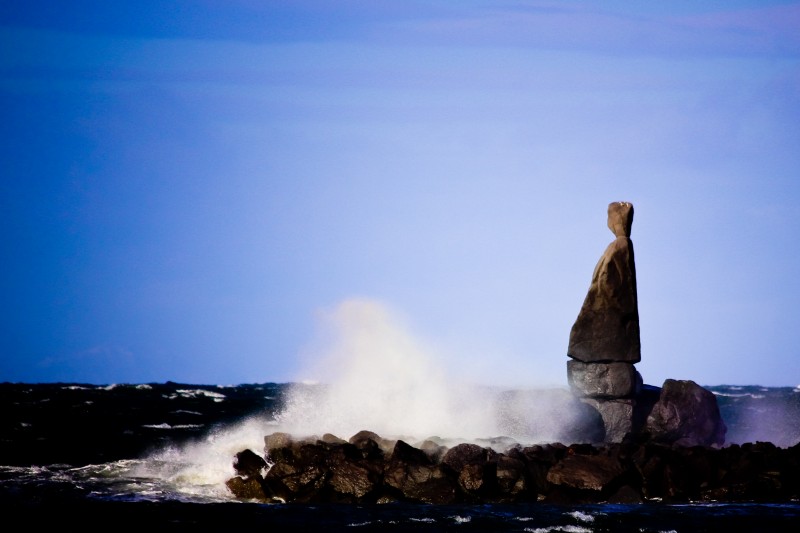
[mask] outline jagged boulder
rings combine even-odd
[[[550,483],[575,489],[601,491],[608,489],[614,481],[621,477],[625,470],[618,459],[611,456],[574,454],[565,457],[550,469],[547,475],[547,479]]]
[[[498,455],[489,448],[485,448],[476,444],[468,443],[461,443],[449,449],[442,458],[442,464],[448,467],[457,474],[461,472],[466,465],[475,464],[485,464],[490,456]]]
[[[603,441],[611,443],[620,443],[629,435],[633,434],[636,430],[634,426],[634,415],[635,399],[602,399],[586,398],[582,400],[592,407],[599,413],[603,423],[604,433]]]
[[[498,494],[501,500],[506,499],[513,501],[529,492],[532,485],[528,479],[526,465],[521,459],[509,455],[501,454],[496,459],[495,475]]]
[[[309,502],[317,500],[319,492],[325,484],[328,473],[328,468],[326,464],[327,450],[316,444],[304,442],[293,442],[287,446],[270,450],[270,459],[276,462],[267,472],[265,479],[265,484],[268,492],[285,501]]]
[[[332,501],[357,503],[363,501],[372,493],[378,490],[382,481],[382,464],[377,461],[372,461],[369,457],[365,458],[361,450],[349,443],[337,443],[328,447],[330,451],[326,460],[326,465],[328,469],[327,485],[333,493],[331,499]]]
[[[724,442],[727,429],[721,417],[716,398],[711,392],[690,380],[681,380],[667,379],[662,386],[660,396],[647,417],[644,430],[653,441],[669,443],[680,446],[721,446]]]
[[[456,488],[453,477],[442,465],[433,463],[424,452],[398,439],[384,470],[384,481],[387,486],[397,490],[406,501],[441,504],[455,503],[456,499]]]
[[[235,455],[234,468],[238,475],[247,478],[251,478],[260,477],[267,466],[265,459],[248,448],[239,452]]]

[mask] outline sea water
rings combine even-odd
[[[582,532],[617,531],[793,531],[800,522],[800,503],[716,504],[712,503],[668,504],[556,506],[540,504],[435,506],[419,504],[351,505],[264,504],[236,501],[223,485],[234,473],[232,464],[235,453],[247,447],[263,453],[263,436],[280,429],[288,401],[302,390],[318,395],[327,395],[322,386],[271,383],[230,386],[167,384],[101,386],[72,384],[0,384],[0,396],[4,408],[0,446],[0,509],[6,519],[23,518],[28,525],[58,526],[70,529],[117,524],[140,526],[169,524],[172,529],[203,529],[251,524],[285,530],[410,531],[549,531]],[[709,386],[717,396],[731,443],[768,439],[783,447],[800,443],[797,421],[800,413],[800,387]],[[781,424],[775,417],[776,412],[785,418]],[[534,390],[523,396],[536,397]]]

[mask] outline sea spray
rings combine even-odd
[[[386,438],[402,438],[413,445],[431,437],[448,446],[463,442],[472,442],[504,451],[514,443],[578,442],[588,440],[580,429],[586,425],[584,405],[576,401],[567,388],[551,389],[513,389],[465,382],[456,378],[457,372],[445,366],[437,351],[414,335],[397,314],[378,301],[352,298],[321,314],[319,335],[305,355],[308,363],[296,382],[291,384],[278,411],[257,415],[232,425],[216,428],[200,440],[154,453],[138,470],[139,475],[162,479],[174,492],[213,497],[224,496],[224,482],[235,474],[231,463],[237,452],[247,448],[261,455],[264,451],[264,436],[277,431],[289,433],[298,438],[319,437],[327,433],[346,439],[362,430],[372,431]]]
[[[502,436],[529,443],[556,441],[580,425],[584,413],[566,389],[530,391],[521,390],[509,391],[494,386],[473,384],[457,380],[455,371],[445,367],[436,351],[413,335],[401,319],[385,305],[374,300],[352,299],[343,302],[322,315],[321,336],[310,352],[310,363],[304,371],[303,380],[292,387],[283,410],[276,416],[281,431],[302,437],[331,433],[345,439],[363,429],[373,431],[384,437],[404,438],[413,441],[436,436],[446,440],[476,441]]]
[[[250,417],[238,423],[214,429],[207,434],[205,438],[178,446],[171,446],[155,451],[133,469],[137,477],[159,480],[161,488],[179,495],[227,500],[231,496],[223,484],[235,473],[232,462],[235,454],[243,449],[250,449],[258,453],[263,451],[265,433],[270,433],[270,426],[276,423],[267,413]]]

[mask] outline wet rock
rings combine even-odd
[[[634,433],[635,429],[633,425],[635,400],[631,399],[619,399],[609,400],[601,399],[588,398],[581,400],[593,407],[600,415],[602,419],[604,428],[604,441],[611,443],[621,443],[629,436]]]
[[[264,437],[265,446],[265,450],[268,457],[272,455],[276,451],[280,450],[290,445],[294,440],[290,434],[283,432],[275,432]]]
[[[349,438],[348,442],[360,450],[363,457],[368,458],[370,457],[375,458],[383,455],[385,448],[382,448],[379,443],[383,443],[386,445],[383,439],[377,434],[371,431],[362,430]]]
[[[425,453],[413,447],[401,440],[398,440],[384,471],[384,481],[387,486],[397,490],[405,500],[427,503],[443,504],[456,502],[456,482],[441,465],[433,464]]]
[[[398,440],[391,454],[367,459],[355,444],[317,441],[288,441],[284,447],[272,449],[276,460],[263,478],[255,471],[259,462],[252,452],[244,450],[234,458],[241,474],[226,481],[227,489],[238,498],[268,502],[326,503],[370,503],[400,501],[440,504],[505,502],[598,503],[632,503],[655,499],[671,502],[704,501],[736,502],[751,501],[783,502],[800,499],[800,444],[786,450],[767,443],[750,443],[721,448],[664,444],[650,440],[596,445],[581,443],[568,446],[558,443],[525,447],[515,446],[503,453],[471,444],[455,446],[446,461],[433,461],[428,453]]]
[[[642,385],[642,379],[633,364],[620,362],[608,363],[585,363],[571,359],[567,364],[568,373],[568,382],[573,391],[579,395],[597,398],[621,398],[634,396],[638,393]]]
[[[458,475],[458,484],[461,489],[471,496],[476,495],[485,494],[491,491],[494,486],[496,478],[496,464],[484,462],[480,463],[466,464],[461,470]]]
[[[436,463],[440,462],[448,450],[449,448],[432,439],[427,439],[419,444],[418,448],[424,452],[428,456],[431,461]]]
[[[669,443],[681,446],[720,446],[724,443],[726,427],[721,417],[715,395],[690,380],[679,380],[667,379],[663,384],[659,398],[646,419],[645,431],[653,441]]]
[[[343,444],[348,442],[330,433],[325,433],[320,439],[321,442],[328,444]]]
[[[239,476],[246,478],[251,478],[260,477],[267,464],[265,460],[250,449],[246,449],[236,454],[234,464],[234,468]]]
[[[329,471],[328,484],[337,496],[335,500],[341,502],[360,502],[377,489],[380,482],[380,476],[375,468],[370,468],[370,464],[360,460],[360,454],[356,457],[349,456],[345,453],[331,455],[327,463]]]
[[[441,462],[455,473],[459,473],[466,465],[475,464],[486,464],[489,454],[497,455],[488,449],[475,444],[467,443],[461,443],[449,449],[443,457]]]
[[[265,492],[262,482],[263,480],[259,478],[253,478],[245,479],[239,476],[236,476],[226,481],[226,486],[235,497],[246,500],[270,501],[272,496]]]
[[[318,493],[325,484],[328,468],[326,464],[326,450],[322,447],[314,444],[293,442],[286,447],[270,449],[270,456],[275,463],[268,471],[265,477],[265,483],[271,493],[286,501],[309,502],[318,500]]]
[[[550,469],[547,475],[547,481],[555,485],[561,485],[572,488],[599,491],[604,490],[624,473],[624,469],[618,460],[612,457],[597,455],[576,455],[567,456]]]
[[[520,459],[506,455],[499,455],[496,460],[496,466],[495,473],[497,489],[501,496],[513,501],[519,498],[529,492],[529,483],[526,474],[526,464]]]

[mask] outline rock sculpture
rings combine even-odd
[[[637,363],[641,358],[641,352],[634,252],[630,237],[634,208],[630,202],[612,202],[608,208],[608,227],[617,237],[606,249],[595,268],[590,287],[582,307],[570,333],[568,355],[576,360],[588,363],[601,363],[614,362]]]
[[[606,442],[619,442],[634,430],[635,397],[641,389],[642,379],[633,365],[641,360],[641,350],[635,266],[633,244],[630,238],[634,209],[630,202],[612,202],[608,207],[608,226],[616,238],[608,246],[595,267],[588,293],[571,331],[567,353],[571,359],[567,366],[568,381],[574,393],[599,412],[604,422]]]
[[[662,389],[645,385],[634,365],[641,360],[641,349],[635,265],[633,247],[630,237],[634,211],[630,202],[612,202],[608,207],[608,227],[615,236],[596,265],[586,298],[571,331],[567,353],[571,359],[567,364],[568,382],[574,394],[597,411],[602,418],[606,442],[618,443],[627,438],[644,436],[656,442],[684,446],[722,446],[726,430],[713,394],[691,381],[666,380]]]

